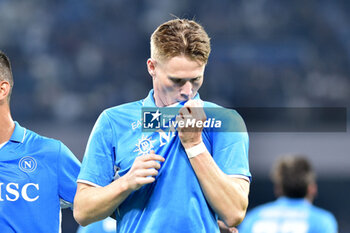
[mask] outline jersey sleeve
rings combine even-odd
[[[224,119],[229,126],[219,132],[212,132],[212,155],[217,164],[223,172],[229,175],[240,175],[248,177],[250,180],[251,176],[249,169],[248,154],[249,143],[249,139],[247,131],[243,120],[239,114],[236,111],[230,110],[226,115]]]
[[[113,167],[114,165],[113,133],[109,120],[108,114],[104,111],[99,117],[95,124],[88,141],[82,164],[82,167],[78,178],[78,182],[91,184],[98,186],[105,186],[113,181],[114,171]]]
[[[60,151],[58,159],[58,181],[59,195],[62,200],[63,198],[63,202],[73,203],[74,198],[76,191],[77,184],[76,183],[77,177],[79,173],[80,167],[80,163],[79,161],[69,149],[62,143],[60,143]]]
[[[336,219],[332,213],[324,211],[322,218],[317,218],[319,219],[313,218],[314,224],[314,225],[318,228],[313,231],[315,233],[317,232],[338,233],[338,225]]]

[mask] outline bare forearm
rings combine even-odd
[[[196,127],[178,127],[179,136],[183,147],[184,147],[189,158],[189,160],[195,172],[205,196],[208,202],[213,209],[225,223],[229,227],[237,225],[243,220],[248,204],[249,183],[244,180],[232,178],[222,172],[215,162],[203,143],[202,137],[203,127],[199,127],[196,123]],[[203,122],[207,119],[201,103],[195,100],[189,100],[179,112],[177,119],[179,122],[184,121],[199,121]]]
[[[96,221],[103,219],[111,215],[114,211],[127,197],[131,192],[127,187],[126,183],[121,178],[104,187],[95,187],[83,184],[78,184],[78,188],[76,196],[74,202],[74,216],[76,220],[79,224],[84,226]]]
[[[111,215],[116,208],[128,197],[130,193],[138,189],[144,185],[154,182],[161,165],[157,162],[164,162],[164,157],[155,154],[152,150],[151,153],[146,155],[138,156],[134,162],[128,173],[104,187],[96,187],[81,183],[78,184],[77,191],[74,202],[74,217],[78,223],[84,226],[91,223],[105,218]]]
[[[247,181],[232,178],[222,172],[208,152],[205,152],[191,159],[189,159],[203,190],[205,196],[208,202],[213,209],[228,226],[234,226],[238,224],[243,220],[248,204],[249,183]]]

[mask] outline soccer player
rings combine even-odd
[[[56,233],[60,232],[60,202],[63,207],[67,207],[72,205],[76,189],[76,181],[80,168],[80,163],[68,148],[64,144],[59,141],[43,137],[19,125],[19,123],[12,120],[9,103],[13,85],[13,78],[9,59],[4,53],[0,51],[0,175],[0,233]]]
[[[313,200],[317,193],[317,189],[314,172],[308,160],[303,156],[294,155],[282,157],[276,164],[273,170],[273,180],[275,189],[275,193],[278,198],[276,201],[259,206],[248,212],[247,216],[239,227],[239,233],[329,233],[337,233],[337,223],[335,218],[332,213],[312,205]]]
[[[236,111],[230,110],[226,117],[230,119],[232,124],[245,129],[232,132],[214,132],[196,125],[191,131],[188,126],[179,126],[176,131],[143,132],[141,128],[141,111],[143,107],[155,107],[180,106],[179,121],[191,120],[197,122],[206,118],[204,108],[211,107],[220,108],[216,104],[201,101],[198,91],[204,80],[204,71],[210,52],[210,39],[202,26],[192,20],[182,19],[174,19],[160,25],[151,36],[151,57],[147,61],[147,67],[153,81],[153,88],[145,99],[107,109],[99,117],[90,136],[78,180],[78,186],[74,204],[74,217],[83,226],[104,218],[114,213],[118,223],[117,232],[129,233],[133,232],[152,233],[162,232],[177,233],[219,232],[218,217],[229,227],[235,226],[243,220],[247,207],[250,182],[250,174],[248,164],[248,137],[243,120]],[[160,114],[156,112],[153,116],[155,120]]]

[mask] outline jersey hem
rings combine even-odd
[[[250,178],[246,176],[242,175],[227,175],[230,177],[234,178],[238,178],[243,179],[249,182],[250,184]]]
[[[81,179],[79,179],[78,178],[77,183],[82,183],[90,185],[97,187],[103,187],[90,181],[85,180]]]

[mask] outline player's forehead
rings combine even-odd
[[[201,66],[205,65],[205,63],[197,59],[194,59],[184,54],[180,54],[178,55],[167,57],[158,57],[155,59],[159,64],[167,66],[177,64],[185,64],[183,63],[192,64],[197,66]]]
[[[176,56],[164,61],[163,62],[161,66],[165,71],[168,77],[190,79],[199,77],[203,76],[205,66],[202,62],[195,60],[189,58],[184,56]]]

